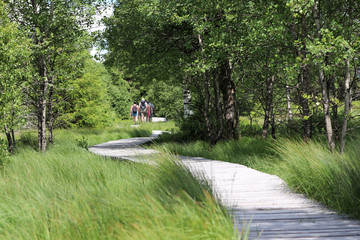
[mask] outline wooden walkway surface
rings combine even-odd
[[[183,163],[190,168],[194,175],[199,174],[206,177],[209,180],[217,194],[218,199],[231,211],[234,217],[236,227],[240,230],[249,228],[249,239],[286,239],[309,240],[321,239],[338,240],[360,240],[360,221],[350,219],[327,209],[315,202],[308,199],[302,195],[293,193],[281,179],[276,176],[263,173],[239,164],[229,163],[220,161],[210,160],[198,157],[179,156]],[[145,149],[139,145],[149,142],[155,138],[161,131],[155,131],[153,137],[143,138],[135,138],[112,141],[90,147],[89,150],[94,153],[110,157],[133,161],[141,161],[146,160],[147,156],[158,153],[155,150]]]

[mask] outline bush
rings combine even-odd
[[[88,142],[87,138],[84,136],[83,135],[81,139],[76,139],[77,144],[78,146],[87,150],[89,145]]]
[[[115,121],[115,112],[111,105],[106,85],[107,71],[101,64],[90,60],[86,62],[86,72],[79,78],[69,81],[71,91],[69,93],[69,98],[62,111],[66,112],[61,116],[59,118],[57,124],[62,127],[104,127],[109,126]]]
[[[3,139],[0,139],[0,167],[2,167],[7,164],[10,160],[10,154],[8,150],[8,148],[7,141]]]
[[[22,132],[20,136],[20,142],[21,144],[32,148],[37,150],[38,148],[38,140],[37,136],[34,135],[35,132],[24,131],[26,132]]]
[[[241,132],[241,136],[247,136],[251,137],[256,136],[261,136],[262,134],[262,126],[256,123],[251,125],[250,124],[246,124],[242,122],[240,122],[238,127],[240,132]]]

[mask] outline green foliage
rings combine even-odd
[[[107,79],[107,84],[108,94],[110,101],[111,106],[114,110],[117,115],[120,119],[128,119],[129,117],[129,108],[131,104],[131,88],[128,82],[123,79],[123,74],[115,69],[113,68],[112,68],[108,70],[109,72],[109,76]]]
[[[205,131],[204,130],[204,124],[200,119],[203,117],[196,114],[187,118],[182,118],[178,119],[179,131],[173,136],[176,138],[181,141],[189,141],[194,140],[192,141],[199,140],[205,140],[207,139],[207,135]]]
[[[82,136],[81,139],[76,139],[76,142],[78,146],[87,150],[89,145],[88,142],[88,141],[85,136]]]
[[[260,137],[262,133],[262,127],[261,125],[257,123],[247,124],[243,122],[240,122],[239,127],[241,131],[241,136],[252,137]]]
[[[135,82],[143,86],[136,85],[139,95],[145,96],[155,78],[155,85],[160,81],[178,84],[185,82],[192,91],[192,96],[197,102],[193,109],[196,116],[193,120],[198,122],[194,130],[198,127],[203,128],[202,133],[207,131],[203,114],[204,108],[200,106],[199,101],[203,105],[209,95],[210,108],[209,115],[211,129],[220,129],[220,116],[225,114],[216,114],[216,109],[224,107],[226,100],[222,91],[219,95],[221,101],[217,100],[216,83],[221,84],[224,74],[222,70],[224,60],[228,60],[231,66],[227,73],[234,82],[235,86],[237,108],[242,116],[257,117],[264,116],[265,108],[270,104],[276,124],[288,121],[286,100],[292,104],[291,109],[297,109],[296,122],[292,127],[298,127],[295,131],[297,135],[308,134],[307,125],[316,132],[308,133],[316,136],[317,122],[317,117],[324,101],[322,92],[329,92],[332,106],[340,106],[344,101],[345,58],[349,60],[350,64],[353,92],[355,97],[359,82],[356,73],[359,63],[358,59],[360,38],[356,31],[359,27],[360,6],[358,1],[345,2],[340,0],[329,2],[299,0],[273,1],[212,1],[208,0],[186,1],[125,1],[119,0],[115,6],[114,16],[106,20],[107,29],[104,35],[109,50],[105,61],[111,66],[119,67]],[[323,72],[330,89],[325,91],[319,83],[319,71]],[[269,93],[269,81],[273,76],[275,80],[272,87],[273,93]],[[170,95],[164,99],[170,104],[173,99]],[[314,14],[317,7],[320,14],[318,19]],[[204,86],[210,86],[208,94]],[[333,107],[331,115],[337,115]],[[318,30],[317,21],[322,24]],[[150,90],[149,99],[154,94]]]
[[[62,113],[63,103],[67,101],[68,80],[78,76],[84,61],[84,51],[89,51],[91,40],[90,35],[86,28],[92,24],[94,20],[93,16],[96,12],[97,7],[105,1],[91,0],[63,1],[62,0],[44,1],[19,1],[5,0],[6,6],[10,20],[17,23],[18,28],[25,32],[28,39],[31,42],[30,47],[31,57],[28,62],[33,67],[34,71],[26,75],[21,76],[21,79],[27,80],[27,85],[16,88],[20,86],[11,86],[15,89],[22,89],[26,96],[26,104],[37,118],[38,122],[37,126],[39,134],[39,151],[46,151],[46,124],[51,132],[52,130],[54,119]],[[81,116],[75,116],[80,125],[89,125],[87,121],[82,122]],[[90,110],[87,109],[79,115],[87,115]],[[91,124],[95,124],[91,120]]]
[[[158,81],[154,80],[148,84],[147,90],[145,98],[146,100],[151,102],[154,104],[157,116],[162,116],[168,119],[177,119],[183,116],[182,88],[176,84],[169,82],[169,83],[162,81]]]
[[[59,121],[61,126],[80,127],[94,127],[109,126],[114,122],[115,116],[114,110],[111,108],[110,101],[107,94],[106,78],[109,76],[105,68],[99,63],[92,60],[87,60],[85,67],[85,74],[79,78],[75,79],[69,81],[69,86],[71,90],[69,99],[67,102],[65,110],[66,114],[60,117]]]
[[[25,112],[25,109],[23,105],[23,96],[21,91],[24,86],[24,80],[22,79],[30,73],[28,62],[30,60],[29,41],[26,37],[26,33],[19,30],[18,25],[10,21],[7,16],[7,12],[5,10],[5,6],[3,0],[0,3],[0,125],[3,132],[3,125],[7,125],[9,129],[15,129],[24,124],[24,120],[23,116]]]
[[[22,131],[20,137],[19,143],[22,145],[27,146],[34,149],[37,149],[38,140],[37,139],[36,132],[34,131]]]
[[[8,151],[8,146],[6,141],[2,139],[0,139],[0,168],[2,168],[10,162],[10,155]]]

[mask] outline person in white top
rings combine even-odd
[[[146,120],[147,108],[148,108],[145,99],[142,99],[140,103],[139,104],[140,121],[143,122],[147,121]]]

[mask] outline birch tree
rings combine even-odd
[[[81,51],[90,47],[86,38],[87,33],[85,28],[92,23],[95,12],[94,3],[100,3],[100,1],[82,0],[71,1],[51,0],[52,1],[40,0],[28,1],[22,0],[18,1],[6,0],[9,11],[9,15],[11,20],[18,23],[22,28],[27,30],[32,41],[31,54],[32,52],[32,65],[37,71],[32,77],[27,91],[34,107],[36,109],[38,134],[38,139],[39,151],[45,151],[47,144],[47,137],[46,133],[48,116],[47,117],[49,102],[51,107],[53,94],[59,77],[56,71],[64,62],[64,57],[59,61],[60,57],[65,55],[69,56],[65,62],[69,63],[73,60],[70,53]],[[74,64],[72,70],[75,71],[78,69]]]
[[[14,131],[21,123],[23,119],[24,109],[23,105],[22,90],[25,84],[24,80],[27,73],[30,70],[27,63],[29,60],[30,53],[29,48],[29,42],[24,33],[19,30],[17,24],[11,23],[7,16],[4,3],[1,0],[0,5],[0,125],[8,140],[8,148],[11,153],[14,151],[15,146],[15,136]]]

